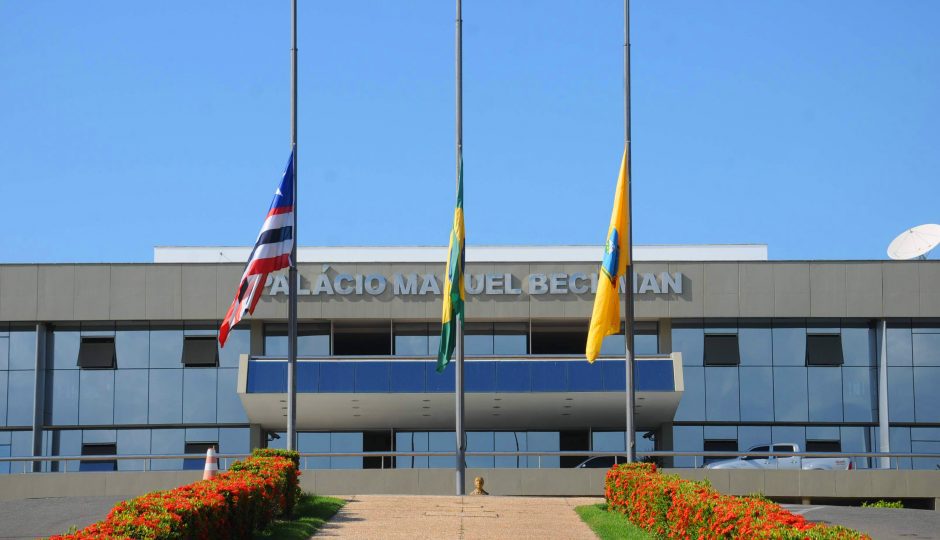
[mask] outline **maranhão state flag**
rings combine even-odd
[[[223,347],[231,329],[238,324],[246,312],[250,314],[254,311],[269,273],[289,267],[292,263],[290,259],[294,240],[294,196],[293,191],[294,181],[293,152],[289,160],[255,244],[250,255],[236,292],[234,300],[227,312],[219,330],[219,344]]]
[[[602,341],[605,336],[620,333],[620,299],[618,290],[619,278],[625,274],[630,255],[629,237],[629,194],[627,186],[627,159],[625,150],[621,166],[614,199],[614,203],[606,241],[604,255],[598,275],[598,283],[586,347],[586,358],[592,364],[600,352]],[[626,286],[631,286],[629,278]]]

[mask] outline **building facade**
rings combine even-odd
[[[931,261],[767,261],[764,246],[640,246],[633,284],[636,295],[637,410],[639,449],[738,451],[773,442],[793,442],[813,451],[879,451],[879,401],[886,401],[891,451],[940,452],[940,263]],[[285,275],[272,277],[254,315],[234,330],[223,350],[216,346],[218,320],[228,307],[243,266],[236,261],[248,254],[232,248],[158,248],[150,264],[0,265],[0,456],[195,453],[213,444],[223,453],[244,453],[257,446],[284,446],[287,284]],[[439,375],[434,369],[441,304],[442,248],[302,248],[299,297],[298,446],[305,452],[449,451],[453,449],[453,368]],[[590,365],[582,358],[601,248],[594,247],[472,247],[468,248],[467,361],[468,450],[489,451],[623,450],[624,335],[608,337],[600,360]],[[453,458],[395,458],[332,457],[305,460],[310,468],[451,467]],[[469,457],[473,467],[563,467],[577,465],[577,457]],[[141,470],[144,461],[122,460],[115,463],[49,462],[42,470]],[[934,469],[938,459],[901,459],[891,466]],[[150,469],[202,467],[182,460],[154,460]],[[702,466],[701,458],[675,458],[676,467]],[[0,472],[20,472],[25,465],[0,462]],[[887,330],[884,363],[881,357],[882,324]],[[881,373],[887,377],[887,393],[878,392]],[[871,467],[871,460],[856,458],[856,467]]]

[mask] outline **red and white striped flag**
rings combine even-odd
[[[292,153],[265,220],[249,258],[234,299],[226,314],[219,331],[219,344],[223,347],[231,329],[238,324],[246,312],[252,314],[260,297],[269,273],[291,266],[290,258],[294,240],[294,203],[293,188],[294,182],[293,153]]]

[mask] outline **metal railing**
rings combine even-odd
[[[894,460],[894,469],[899,469],[900,459],[932,459],[940,461],[940,453],[880,452],[742,452],[720,451],[636,451],[637,456],[657,458],[694,457],[694,468],[699,467],[697,458],[702,458],[702,464],[706,458],[723,459],[741,457],[770,458],[790,457],[813,458],[889,458]],[[142,461],[142,471],[152,471],[152,460],[203,460],[206,454],[144,454],[136,455],[54,456],[0,457],[0,464],[11,463],[11,472],[32,473],[33,464],[66,462],[60,471],[42,471],[47,472],[79,472],[68,470],[67,463],[72,462],[97,462]],[[385,469],[385,458],[409,458],[420,457],[455,458],[455,453],[451,451],[372,451],[368,452],[308,452],[300,453],[302,468],[307,469],[310,459],[351,457],[370,458],[382,458],[380,468]],[[616,456],[626,458],[626,452],[608,451],[466,451],[466,457],[537,457],[536,468],[542,468],[541,458],[546,457],[580,457],[586,459],[596,457]],[[220,469],[227,469],[231,461],[248,457],[250,454],[217,454]],[[22,471],[13,471],[13,463],[23,463]],[[873,467],[864,467],[878,470]]]

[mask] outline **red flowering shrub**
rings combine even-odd
[[[809,523],[801,516],[792,514],[775,503],[757,498],[721,495],[707,483],[684,480],[675,475],[665,475],[658,473],[655,465],[650,463],[636,463],[612,467],[606,475],[605,492],[609,510],[622,513],[636,525],[659,537],[686,539],[717,539],[730,538],[755,539],[870,540],[868,536],[843,527]]]
[[[228,472],[222,473],[212,480],[204,480],[170,490],[151,493],[117,504],[103,521],[95,523],[76,533],[51,537],[50,540],[121,539],[184,539],[251,538],[253,531],[263,528],[277,516],[290,513],[298,495],[298,477],[300,473],[292,455],[254,455],[244,461],[235,463]]]

